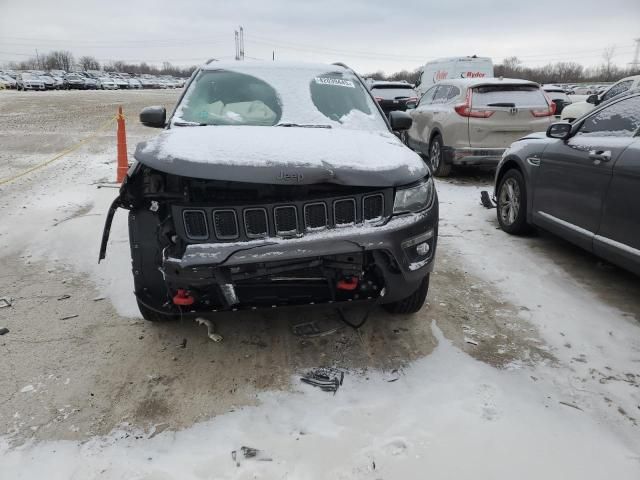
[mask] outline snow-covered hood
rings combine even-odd
[[[595,108],[595,105],[589,103],[585,101],[581,101],[579,102],[575,102],[571,104],[564,107],[561,114],[561,119],[576,119],[581,117]]]
[[[174,127],[146,142],[138,144],[135,155],[137,161],[152,168],[171,174],[207,179],[275,184],[298,184],[331,183],[360,186],[399,186],[419,180],[428,174],[428,170],[421,158],[409,149],[391,132],[354,130],[343,128],[321,128],[242,126],[196,126],[192,127]]]

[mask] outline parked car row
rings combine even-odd
[[[40,71],[25,71],[21,72],[9,71],[0,71],[0,87],[22,90],[48,90],[75,89],[90,90],[101,89],[106,90],[156,88],[158,89],[181,88],[186,84],[184,79],[167,76],[155,76],[146,74],[135,76],[126,73],[118,72],[89,71],[85,72],[67,72],[59,70],[53,70],[48,72]]]
[[[603,91],[591,94],[586,100],[574,103],[562,111],[561,118],[567,121],[572,122],[593,110],[597,106],[601,104],[606,103],[621,95],[625,94],[636,89],[640,88],[640,75],[627,77],[622,79],[612,85],[607,86]]]
[[[554,84],[547,84],[543,85],[543,88],[549,87],[550,88],[559,88],[569,95],[581,95],[600,94],[612,85],[608,84],[595,84],[589,85],[579,84],[556,83]]]

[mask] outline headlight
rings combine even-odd
[[[393,213],[396,214],[419,211],[426,208],[431,204],[435,192],[433,179],[430,176],[427,180],[415,186],[408,188],[400,189],[396,190]]]

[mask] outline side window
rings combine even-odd
[[[637,132],[640,127],[640,96],[636,96],[613,103],[602,110],[586,119],[581,126],[577,134],[581,136],[599,136],[631,137]]]
[[[433,103],[436,104],[444,103],[447,99],[449,91],[450,91],[450,86],[448,85],[439,85],[436,91],[433,99]]]
[[[457,97],[460,95],[460,89],[454,86],[451,86],[449,91],[447,95],[447,101],[448,101]]]
[[[633,80],[626,80],[613,85],[603,96],[601,100],[602,102],[609,100],[614,97],[629,90],[633,83]]]
[[[420,106],[426,105],[430,104],[435,92],[437,88],[437,86],[433,86],[427,90],[420,100],[419,105]]]

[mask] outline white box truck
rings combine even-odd
[[[494,72],[492,60],[488,57],[478,57],[474,55],[465,57],[451,57],[438,59],[428,62],[422,67],[420,76],[415,86],[419,96],[422,96],[429,87],[441,80],[459,78],[473,78],[494,77]]]

